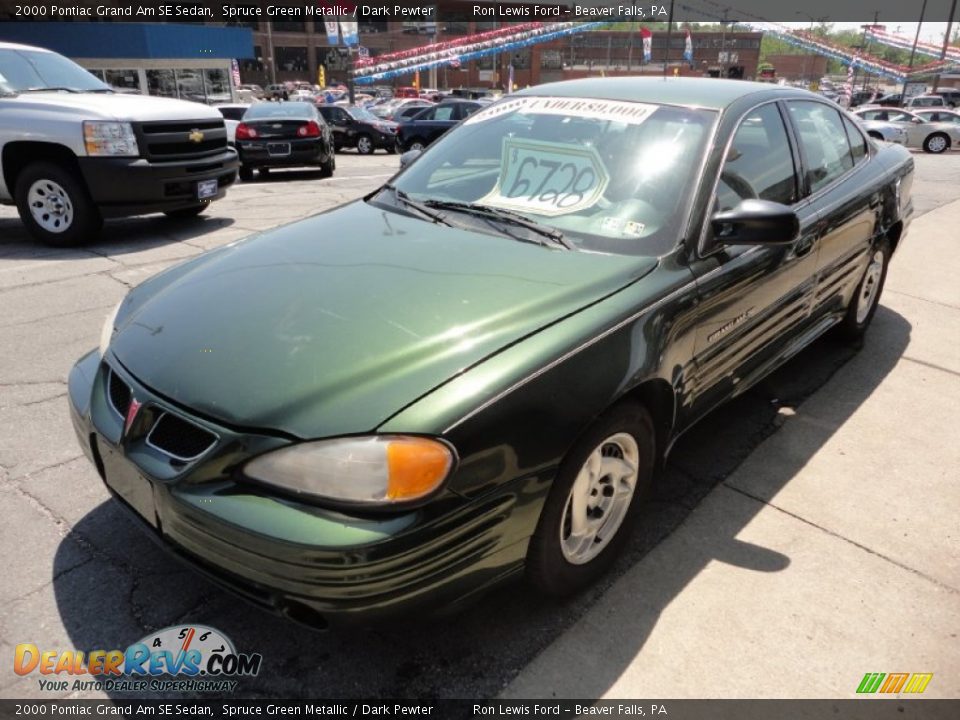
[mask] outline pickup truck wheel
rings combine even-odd
[[[50,162],[37,162],[26,167],[18,176],[15,186],[15,199],[19,214],[29,233],[38,240],[48,245],[60,247],[72,247],[94,238],[102,226],[102,218],[81,180],[65,168]]]
[[[621,403],[599,418],[565,456],[546,501],[528,549],[526,573],[528,581],[544,594],[557,597],[571,594],[596,580],[610,566],[629,536],[640,508],[652,485],[656,447],[653,421],[646,409],[637,403]]]
[[[190,207],[167,211],[164,214],[168,217],[176,220],[193,218],[201,214],[207,209],[208,204],[203,204]]]

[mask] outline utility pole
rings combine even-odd
[[[949,46],[955,13],[957,6],[957,0],[953,0],[950,11],[949,18],[940,57],[941,61],[945,59],[947,50]],[[934,92],[937,90],[940,79],[940,73],[937,73],[934,77],[932,85],[932,89]]]
[[[912,69],[914,62],[916,50],[925,14],[927,4],[927,0],[923,0],[920,16],[915,37],[908,64],[908,68]],[[905,77],[904,81],[903,90],[901,96],[901,107],[906,101],[906,91],[909,78]]]
[[[721,21],[722,29],[721,48],[718,59],[721,59],[721,66],[720,79],[727,79],[727,63],[728,57],[726,53],[726,47],[725,42],[729,8],[723,10],[723,20]]]
[[[276,84],[276,67],[272,34],[272,22],[266,22],[267,35],[268,55],[267,59],[270,66],[270,72],[271,84]]]
[[[666,42],[666,46],[663,67],[663,76],[667,77],[668,68],[671,45],[672,28],[674,13],[674,0],[671,0],[668,21],[668,28]]]

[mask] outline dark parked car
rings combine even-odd
[[[156,276],[131,291],[105,323],[100,347],[81,358],[69,375],[70,414],[81,446],[119,502],[181,558],[265,608],[313,626],[458,601],[518,574],[553,596],[576,592],[608,569],[640,516],[657,468],[678,437],[719,404],[744,392],[830,329],[858,341],[875,313],[891,256],[903,241],[912,217],[913,159],[903,147],[875,143],[835,104],[804,90],[741,81],[634,77],[580,80],[532,87],[472,115],[387,183],[363,199],[202,255]]]
[[[396,142],[397,124],[377,117],[368,110],[363,108],[348,106],[324,105],[317,108],[332,130],[337,152],[344,147],[356,148],[359,154],[366,155],[371,154],[380,147],[390,153],[396,152]]]
[[[422,150],[458,123],[483,106],[477,102],[448,100],[438,105],[428,108],[399,124],[397,135],[398,146],[404,150]]]
[[[250,107],[235,130],[235,144],[241,160],[240,176],[243,181],[252,181],[254,169],[264,174],[274,167],[319,166],[326,176],[332,175],[336,165],[336,159],[332,132],[313,104],[304,102],[283,102],[274,103],[259,103]]]
[[[876,104],[887,107],[900,107],[903,101],[902,93],[892,93],[883,96],[875,100]]]

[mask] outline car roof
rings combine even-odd
[[[0,49],[15,50],[28,50],[51,53],[52,51],[45,48],[27,45],[0,41]]]
[[[747,96],[776,98],[783,97],[803,98],[820,97],[806,90],[770,84],[738,80],[725,80],[710,78],[655,78],[629,76],[610,78],[592,78],[565,81],[540,85],[520,91],[513,95],[545,95],[567,97],[581,97],[709,108],[720,110]]]

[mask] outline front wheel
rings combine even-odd
[[[358,136],[357,141],[357,150],[360,155],[370,155],[375,151],[375,147],[372,138],[366,134]]]
[[[924,151],[928,153],[937,154],[943,153],[950,148],[950,139],[945,133],[934,133],[927,137],[924,142],[923,147]]]
[[[253,181],[254,177],[254,172],[252,168],[247,166],[241,166],[238,174],[241,181],[245,182],[249,182]]]
[[[839,333],[845,338],[856,343],[861,341],[876,311],[885,281],[891,250],[890,241],[884,240],[871,249],[869,263],[841,322],[838,327]]]
[[[406,151],[410,151],[415,150],[421,152],[426,149],[426,145],[421,139],[417,138],[407,142],[405,147]]]
[[[536,588],[547,595],[559,597],[571,594],[593,582],[608,569],[630,534],[638,512],[652,485],[656,443],[653,421],[644,406],[632,403],[621,403],[609,411],[577,442],[564,459],[545,504],[527,553],[527,578]]]
[[[94,238],[102,226],[102,218],[80,179],[60,165],[50,162],[37,162],[26,167],[17,178],[14,190],[16,205],[21,219],[29,233],[38,240],[48,245],[59,247],[73,247]]]

